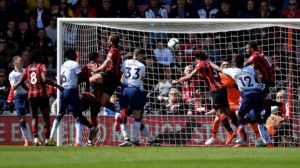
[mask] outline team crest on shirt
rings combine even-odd
[[[45,66],[41,69],[46,72],[46,68]]]

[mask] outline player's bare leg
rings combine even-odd
[[[96,74],[89,78],[90,83],[94,83],[101,84],[103,83],[103,78],[101,74],[100,73],[96,73]]]

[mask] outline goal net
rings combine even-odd
[[[276,85],[270,89],[272,100],[284,101],[282,107],[272,106],[272,114],[267,127],[273,138],[278,146],[296,146],[299,142],[300,131],[299,108],[299,80],[300,44],[299,23],[295,20],[200,20],[128,19],[59,19],[58,24],[59,31],[58,36],[58,75],[64,59],[63,53],[66,48],[74,48],[78,54],[78,61],[82,66],[88,63],[88,53],[97,51],[104,61],[109,47],[108,38],[111,33],[119,34],[122,59],[128,53],[139,47],[145,49],[146,53],[145,61],[146,69],[146,77],[144,81],[144,87],[148,98],[144,109],[143,122],[154,136],[159,138],[163,146],[204,146],[206,141],[212,136],[212,124],[215,119],[215,114],[210,112],[212,108],[209,93],[209,89],[204,81],[198,75],[188,83],[176,86],[171,86],[171,80],[180,78],[187,71],[194,68],[196,64],[193,55],[194,51],[198,50],[207,52],[210,60],[220,65],[223,59],[231,60],[237,55],[246,55],[245,46],[249,41],[254,41],[258,44],[258,48],[271,63],[275,70]],[[114,130],[114,116],[104,115],[103,111],[98,115],[99,129],[96,145],[104,145],[115,146],[123,141],[121,133]],[[75,139],[74,118],[68,114],[63,120],[62,128],[59,134],[59,144],[65,145],[72,144]],[[224,146],[228,133],[220,122],[216,142],[212,145],[219,146]],[[179,50],[168,50],[167,43],[170,38],[178,38],[180,45]],[[248,144],[253,147],[256,139],[253,131],[249,125],[247,130],[249,137]],[[129,118],[127,123],[129,133],[132,138],[132,126],[133,120]],[[147,146],[149,142],[145,136],[141,135],[141,144]],[[88,136],[88,129],[86,129],[82,138],[86,140]],[[85,111],[83,115],[90,116],[89,111]],[[232,145],[238,137],[233,139]],[[233,124],[231,129],[236,130]],[[276,94],[279,92],[284,94]]]

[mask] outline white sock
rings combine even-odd
[[[28,129],[26,128],[20,127],[21,132],[23,137],[25,141],[29,141],[28,134]]]
[[[133,141],[135,142],[139,142],[140,140],[140,132],[141,122],[134,121],[133,128]]]
[[[264,125],[265,124],[258,124],[258,129],[262,140],[265,145],[267,143],[266,138],[268,134],[268,132],[266,136],[266,131]]]
[[[76,121],[75,125],[76,131],[76,137],[75,142],[81,145],[82,143],[81,142],[81,138],[83,131],[83,127],[80,123],[79,121]]]
[[[121,132],[124,139],[125,140],[129,139],[127,131],[127,127],[126,124],[120,124]]]
[[[55,138],[54,137],[54,133],[55,134],[58,127],[60,123],[61,122],[56,119],[54,119],[53,124],[51,129],[50,138],[51,139]]]
[[[142,128],[142,132],[149,140],[151,142],[155,140],[155,138],[150,132],[148,127],[147,126],[144,126],[143,130]]]

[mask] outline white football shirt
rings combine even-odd
[[[63,87],[68,89],[73,88],[77,88],[78,84],[78,76],[77,76],[81,71],[81,69],[79,65],[76,61],[70,60],[66,60],[68,61],[65,61],[61,68],[61,77],[62,85]]]
[[[222,70],[223,73],[232,77],[235,81],[238,86],[239,90],[242,92],[255,91],[260,90],[260,85],[256,82],[255,77],[256,74],[254,69],[252,66],[248,66],[241,69],[237,68],[227,68]]]
[[[123,84],[125,85],[137,87],[143,90],[143,86],[142,77],[146,76],[145,75],[145,65],[137,60],[133,59],[128,59],[130,60],[125,60],[122,64],[121,71],[122,71],[124,75],[124,79]]]
[[[9,74],[9,78],[10,84],[15,84],[19,81],[21,80],[23,71],[25,71],[25,69],[22,69],[22,72],[18,72],[14,70]],[[26,90],[21,86],[19,87],[15,90],[14,91],[14,97],[19,95],[23,95],[28,94],[28,91]]]

